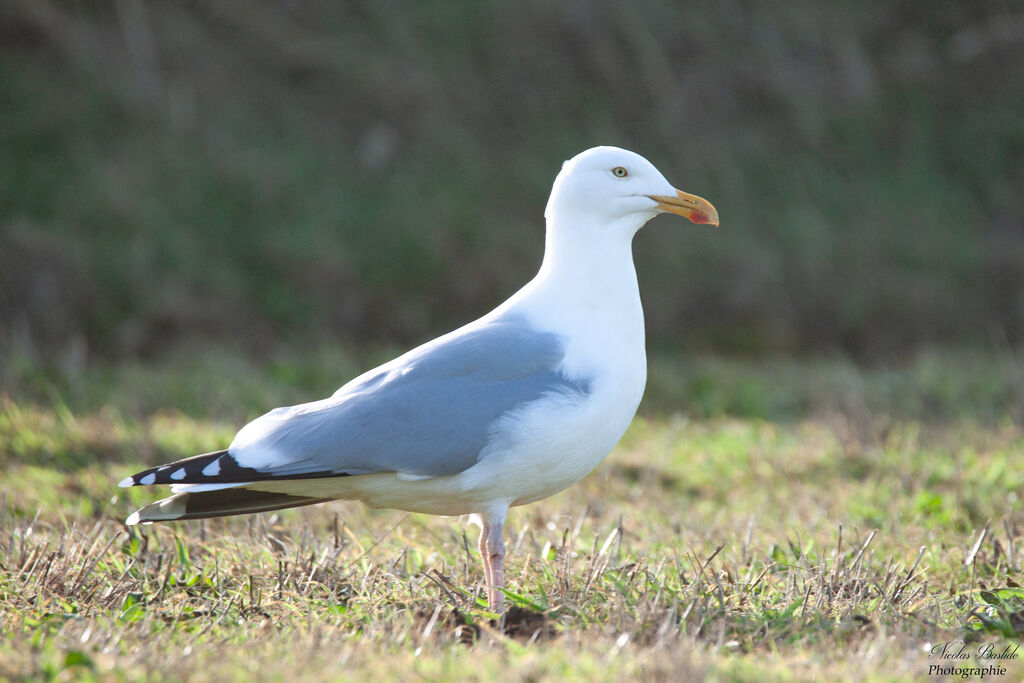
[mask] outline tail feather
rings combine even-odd
[[[199,519],[269,511],[314,504],[328,501],[332,498],[320,498],[249,489],[240,486],[209,491],[182,492],[145,506],[134,513],[125,521],[127,525],[160,521]]]

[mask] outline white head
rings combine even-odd
[[[567,223],[595,228],[606,225],[615,225],[626,231],[630,237],[655,215],[664,212],[674,213],[686,217],[695,223],[718,225],[718,213],[708,200],[675,189],[647,159],[635,153],[617,147],[603,146],[587,150],[565,162],[554,183],[545,212],[549,225]]]

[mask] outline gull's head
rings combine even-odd
[[[718,214],[712,204],[705,199],[674,188],[654,165],[638,154],[617,147],[603,146],[587,150],[565,162],[554,183],[545,213],[549,221],[570,222],[593,226],[606,225],[618,225],[634,232],[657,214],[665,212],[683,216],[695,223],[718,225]]]

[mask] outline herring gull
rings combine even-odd
[[[478,514],[482,522],[479,544],[490,611],[504,611],[502,526],[510,507],[537,501],[561,491],[590,473],[622,437],[637,410],[646,382],[644,319],[631,250],[632,237],[655,215],[667,211],[698,223],[718,225],[717,211],[707,200],[675,189],[651,163],[638,154],[615,147],[595,147],[564,163],[547,202],[545,252],[539,273],[508,300],[483,317],[420,346],[348,382],[328,399],[272,410],[241,428],[227,449],[199,455],[143,471],[120,482],[121,487],[170,483],[174,495],[143,507],[125,521],[129,524],[192,519],[259,512],[341,499],[358,499],[371,506],[440,515]]]

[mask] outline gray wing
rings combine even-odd
[[[533,331],[521,319],[505,317],[446,335],[348,383],[329,399],[272,411],[243,428],[221,461],[227,470],[239,469],[240,479],[255,471],[272,478],[396,472],[430,477],[455,474],[475,465],[492,434],[493,423],[503,414],[552,392],[579,394],[581,401],[589,391],[589,382],[569,379],[558,371],[566,346],[561,336]],[[203,470],[206,475],[218,475],[220,465]]]

